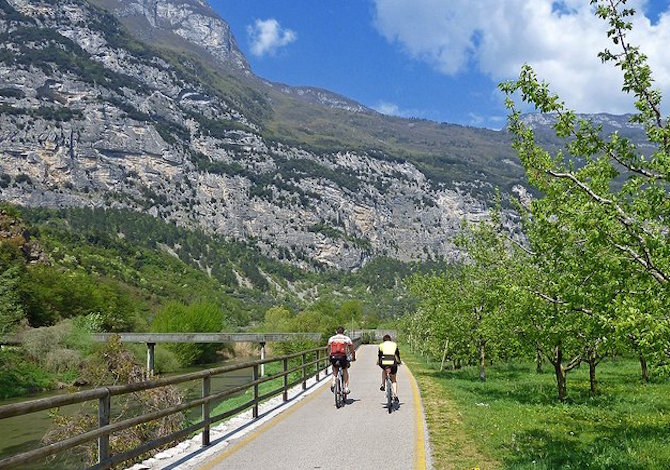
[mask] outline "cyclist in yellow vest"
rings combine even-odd
[[[396,376],[398,367],[401,363],[399,350],[397,344],[391,340],[391,336],[387,334],[383,336],[383,342],[379,345],[378,358],[378,364],[382,369],[382,383],[380,389],[381,391],[385,391],[385,378],[386,380],[385,367],[391,367],[391,372],[390,376],[392,384],[392,393],[395,403],[399,402],[397,394],[397,383]]]

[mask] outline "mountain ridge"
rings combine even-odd
[[[497,186],[509,193],[523,183],[523,171],[504,132],[385,116],[325,90],[272,83],[255,76],[235,52],[237,45],[224,41],[229,28],[223,19],[211,17],[204,2],[159,0],[96,0],[92,3],[69,0],[42,2],[30,0],[0,0],[0,34],[3,40],[0,64],[0,200],[37,207],[104,207],[142,211],[181,226],[201,229],[208,233],[254,244],[262,253],[304,267],[328,266],[354,270],[380,254],[406,261],[422,259],[453,259],[459,255],[452,241],[463,220],[475,221],[487,216],[487,199]],[[147,5],[189,21],[155,21],[157,31],[146,31]],[[230,55],[219,54],[219,63],[208,59],[216,55],[183,38],[209,37]],[[141,12],[146,21],[144,30],[128,33],[143,23],[136,19]],[[152,46],[142,41],[142,34],[153,37]],[[114,7],[127,14],[113,17]],[[184,25],[196,30],[193,36]]]

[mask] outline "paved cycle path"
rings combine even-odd
[[[427,433],[424,426],[424,419],[416,384],[406,367],[400,366],[398,376],[400,407],[390,415],[386,410],[385,394],[379,390],[382,370],[376,365],[377,349],[376,345],[363,345],[358,349],[357,359],[351,366],[350,394],[344,407],[337,410],[328,382],[324,381],[317,391],[244,437],[231,441],[227,448],[199,465],[200,470],[221,469],[377,469],[426,469]]]

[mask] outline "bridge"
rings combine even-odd
[[[400,408],[390,415],[386,412],[383,393],[379,391],[381,371],[376,365],[376,345],[361,345],[351,369],[351,393],[344,408],[336,409],[330,387],[329,366],[323,347],[284,356],[269,358],[173,377],[150,380],[136,384],[108,387],[0,407],[0,426],[4,417],[16,416],[65,404],[97,400],[99,405],[98,427],[81,435],[0,460],[0,468],[9,468],[61,452],[87,441],[98,440],[98,464],[91,468],[110,468],[170,442],[185,441],[175,448],[161,453],[163,459],[152,458],[135,468],[235,469],[240,468],[386,468],[390,469],[427,468],[429,464],[425,426],[418,389],[410,371],[401,366],[399,373]],[[116,422],[110,422],[111,397],[186,381],[201,381],[201,398],[172,407]],[[124,452],[114,454],[110,453],[109,436],[116,432],[190,408],[201,408],[202,420],[180,431]],[[254,374],[250,383],[221,392],[210,393],[211,378],[243,368],[251,368]],[[244,390],[253,390],[253,399],[231,410],[212,417],[210,405],[216,400],[227,398]],[[266,378],[260,374],[260,365],[276,362],[282,365],[282,371]],[[280,387],[263,394],[259,393],[259,384],[280,380]]]

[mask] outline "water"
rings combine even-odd
[[[42,438],[52,425],[52,420],[50,415],[53,410],[45,410],[20,416],[0,420],[0,459],[22,452],[37,448],[42,446]],[[251,382],[252,378],[252,369],[242,369],[225,375],[211,378],[211,394]],[[84,462],[60,459],[55,461],[36,463],[12,468],[31,470],[77,469],[85,466]],[[196,380],[177,385],[182,390],[185,402],[201,397],[202,380]],[[0,405],[56,396],[67,392],[67,390],[47,392],[30,396],[0,401]],[[173,373],[164,375],[164,377],[207,369],[249,359],[238,359],[221,363],[204,365],[190,368]],[[85,404],[77,404],[64,406],[58,410],[60,414],[71,417],[90,402],[97,408],[97,402],[92,401]],[[197,407],[186,412],[189,419],[197,419],[201,410]],[[115,405],[112,398],[112,407]]]

